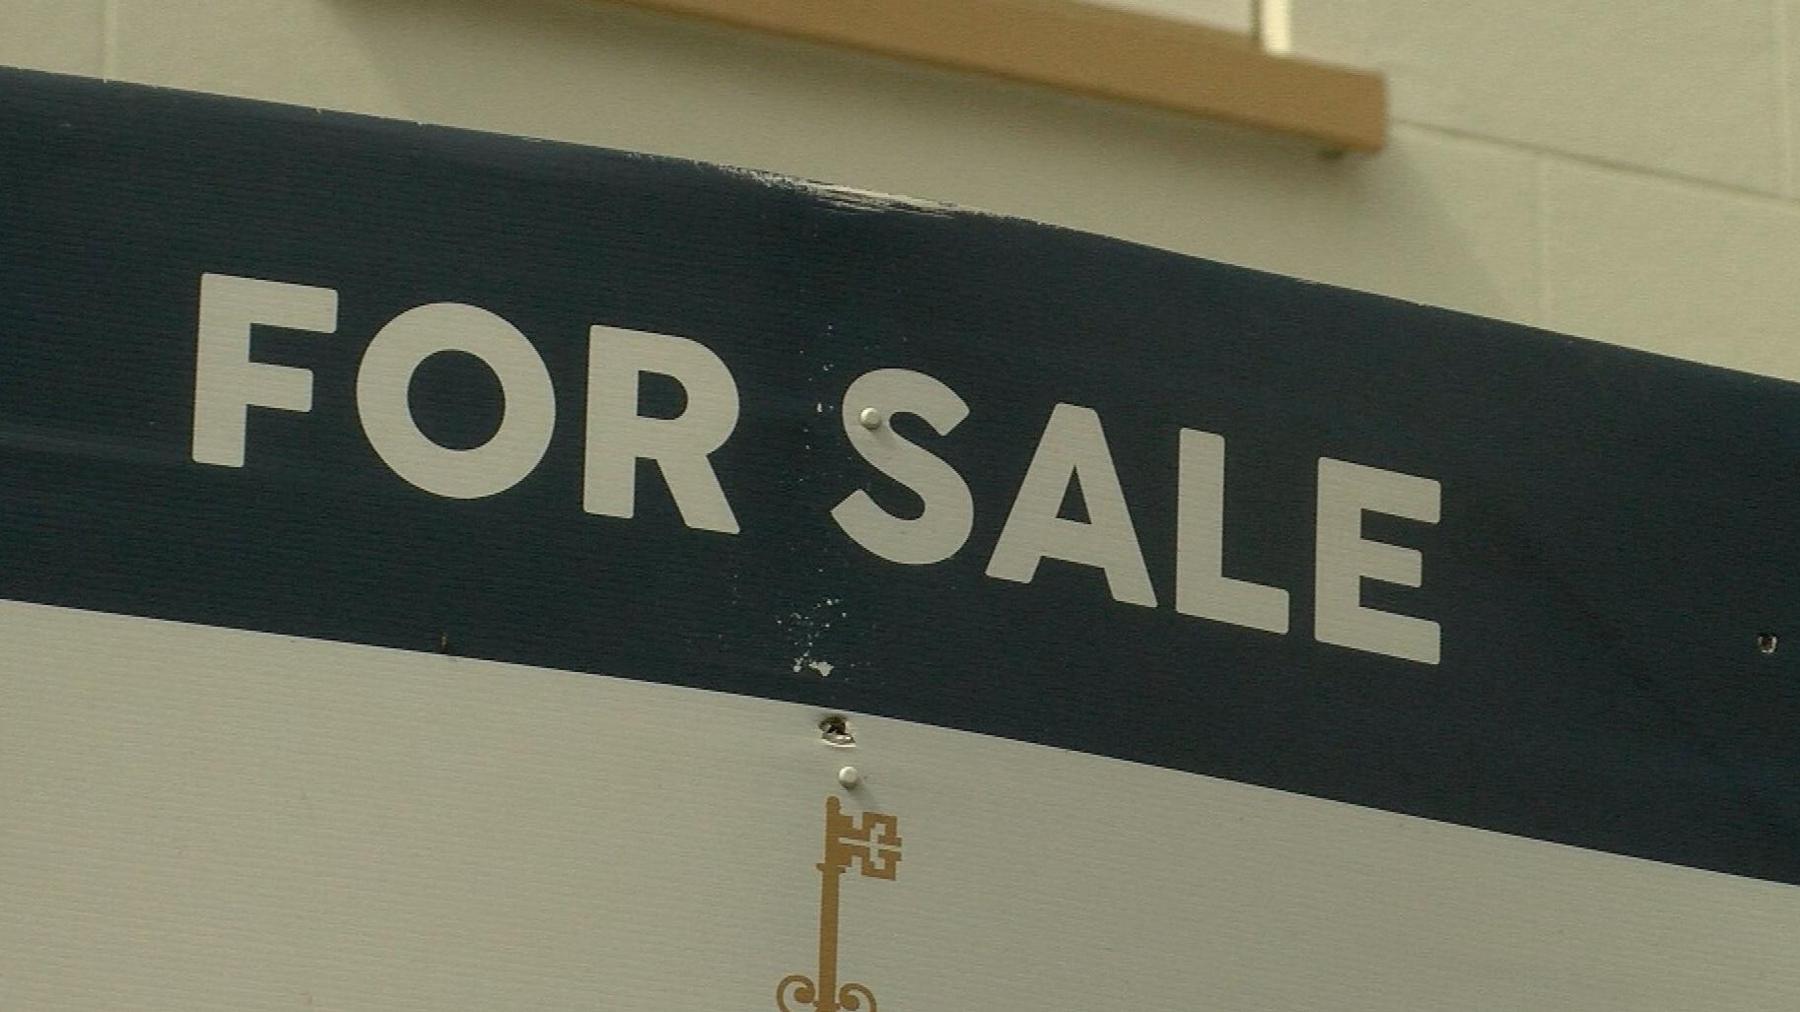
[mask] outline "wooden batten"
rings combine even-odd
[[[1383,146],[1386,132],[1385,82],[1379,74],[1266,53],[1244,35],[1159,17],[1097,7],[1074,0],[619,0],[626,5],[718,21],[741,27],[957,70],[983,74],[1209,118],[1315,140],[1334,150],[1375,151]]]

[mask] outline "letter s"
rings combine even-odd
[[[890,424],[871,430],[863,426],[859,417],[863,409],[873,407],[887,417],[907,413],[921,418],[942,436],[951,432],[969,413],[968,405],[949,387],[926,374],[904,369],[881,369],[862,375],[849,386],[843,398],[842,423],[853,448],[875,468],[919,495],[925,504],[921,515],[912,519],[896,517],[881,509],[865,491],[853,492],[832,509],[831,516],[854,541],[877,556],[900,564],[923,565],[947,560],[965,544],[972,530],[974,510],[970,490],[958,473],[942,459],[896,434]]]

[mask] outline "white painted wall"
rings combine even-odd
[[[1800,0],[1633,0],[1457,0],[1293,0],[1296,53],[1380,68],[1389,74],[1394,114],[1414,130],[1472,138],[1528,158],[1537,180],[1530,231],[1536,236],[1536,312],[1525,318],[1552,329],[1791,379],[1800,377],[1800,213],[1794,136],[1800,128]]]

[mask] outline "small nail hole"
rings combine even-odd
[[[1757,636],[1756,641],[1759,652],[1766,655],[1774,653],[1778,646],[1778,637],[1771,633],[1762,633]]]
[[[835,747],[854,747],[856,742],[845,717],[839,715],[830,715],[823,718],[818,725],[822,742]]]

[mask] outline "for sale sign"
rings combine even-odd
[[[1800,672],[1783,640],[1800,611],[1800,391],[1789,385],[979,213],[692,163],[17,72],[0,78],[0,589],[32,642],[180,634],[156,650],[255,633],[302,638],[283,657],[375,647],[401,667],[462,661],[607,676],[608,694],[695,689],[802,705],[848,746],[859,720],[1011,748],[1027,742],[1140,776],[1184,776],[1130,820],[1182,819],[1184,784],[1225,784],[1778,883],[1800,884]],[[817,795],[829,793],[824,848],[773,859],[820,876],[782,909],[819,910],[816,963],[762,968],[783,1007],[858,1008],[885,988],[929,995],[926,979],[866,951],[890,982],[838,980],[840,898],[871,925],[946,881],[947,817],[889,805],[847,760],[841,776],[786,812],[817,835]]]

